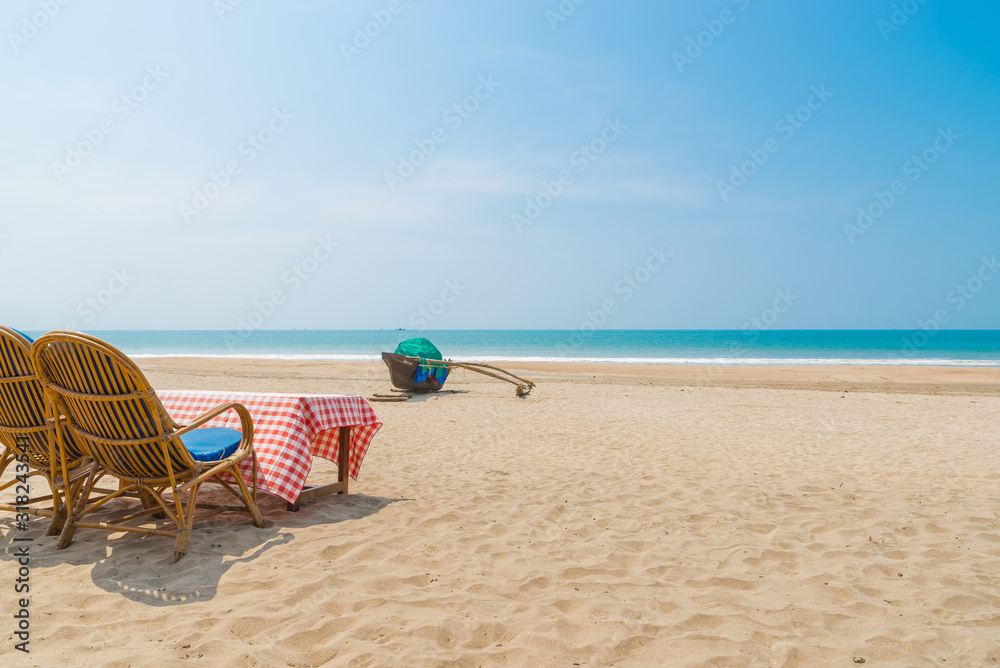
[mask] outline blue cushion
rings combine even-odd
[[[13,331],[17,332],[19,334],[25,338],[29,343],[33,343],[34,341],[35,340],[22,332],[18,330],[14,329]]]
[[[193,458],[198,461],[208,462],[221,460],[233,454],[236,450],[242,438],[241,432],[234,429],[218,427],[196,429],[183,435],[181,439]]]

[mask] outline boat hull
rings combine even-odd
[[[440,390],[443,385],[432,375],[420,383],[415,382],[416,373],[420,362],[420,358],[400,355],[394,353],[382,352],[382,359],[388,368],[392,385],[399,389],[417,392],[432,392]]]

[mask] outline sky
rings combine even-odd
[[[706,1],[512,0],[216,1],[5,0],[0,11],[0,281],[0,323],[24,329],[234,329],[243,321],[263,329],[369,329],[426,326],[435,329],[570,329],[589,321],[611,329],[739,329],[755,319],[774,329],[829,329],[1000,328],[1000,187],[1000,45],[993,34],[1000,18],[998,3],[942,0]]]

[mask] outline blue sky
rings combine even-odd
[[[991,263],[1000,250],[1000,127],[1000,49],[993,35],[1000,9],[991,2],[775,1],[633,2],[534,0],[463,2],[184,1],[151,3],[8,0],[0,11],[0,120],[4,129],[0,165],[0,311],[4,324],[29,329],[78,328],[231,329],[252,315],[265,329],[412,327],[423,308],[433,328],[572,328],[612,301],[605,327],[617,328],[738,328],[771,308],[780,293],[793,296],[774,328],[912,328],[937,316],[949,328],[999,328],[1000,286]],[[878,215],[858,226],[859,208]]]

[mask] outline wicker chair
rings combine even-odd
[[[20,469],[21,479],[15,477],[0,485],[0,492],[14,486],[18,497],[25,497],[24,481],[36,476],[45,478],[50,495],[29,497],[26,503],[0,504],[0,510],[52,518],[46,535],[53,535],[61,531],[66,517],[66,510],[93,466],[83,449],[71,438],[67,439],[64,455],[61,459],[56,451],[54,422],[49,408],[45,405],[42,385],[37,376],[31,357],[31,340],[11,328],[0,326],[0,443],[4,448],[0,461],[0,475],[17,459],[28,467],[27,476]]]
[[[257,460],[252,446],[253,428],[250,413],[240,404],[228,403],[211,410],[184,427],[172,421],[142,372],[126,355],[96,337],[74,332],[51,332],[37,339],[32,348],[32,358],[49,399],[67,418],[57,426],[57,439],[64,444],[70,438],[82,443],[98,466],[88,477],[75,504],[70,507],[57,549],[68,547],[78,526],[175,537],[172,563],[176,563],[188,550],[193,523],[227,510],[248,511],[257,527],[265,526],[257,504]],[[241,506],[223,506],[197,503],[200,487],[209,481],[218,483],[241,502]],[[132,493],[140,497],[142,508],[132,507],[102,521],[87,521],[89,516],[111,500]],[[238,412],[242,429],[197,428],[231,409]],[[91,502],[89,497],[99,477],[107,474],[119,480],[119,490]],[[251,461],[252,484],[249,488],[237,465],[249,457]]]

